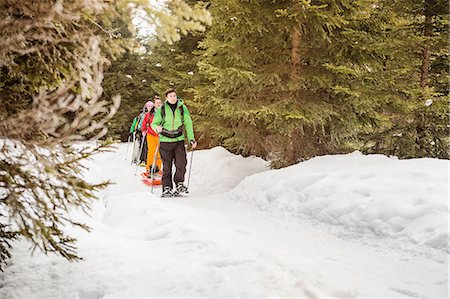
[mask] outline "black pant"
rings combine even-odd
[[[168,187],[173,188],[172,179],[172,163],[175,162],[176,171],[173,180],[176,184],[180,182],[184,182],[184,177],[185,177],[187,161],[185,148],[184,141],[180,141],[176,142],[160,142],[160,153],[163,163],[163,175],[162,179],[163,187]]]
[[[141,133],[141,138],[145,138],[143,140],[141,139],[142,148],[141,149],[141,154],[139,158],[139,164],[142,163],[146,163],[147,161],[147,155],[148,151],[147,144],[147,140],[146,136]]]

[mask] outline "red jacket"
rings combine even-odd
[[[158,134],[151,128],[151,124],[153,120],[154,116],[154,114],[152,114],[149,112],[145,114],[144,119],[142,125],[142,132],[146,134],[150,134],[156,136],[158,136]]]

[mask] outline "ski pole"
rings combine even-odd
[[[135,174],[136,175],[138,167],[139,167],[140,161],[140,157],[142,153],[144,141],[146,137],[145,134],[142,133],[142,138],[140,146],[139,153],[137,159],[136,165]]]
[[[189,169],[188,180],[187,185],[187,189],[189,188],[190,180],[191,175],[192,165],[194,150],[195,149],[191,148],[191,154]]]
[[[151,183],[152,181],[151,188],[151,193],[153,193],[154,185],[155,171],[157,158],[157,154],[159,150],[160,143],[159,138],[159,134],[158,136],[158,140],[157,145],[153,159],[152,165],[150,170],[151,176]]]
[[[127,142],[127,146],[125,160],[127,160],[127,159],[129,148],[131,136],[131,134],[129,134]]]
[[[132,166],[135,155],[135,151],[137,150],[135,150],[136,144],[135,146],[136,140],[136,134],[137,133],[133,132],[133,138],[132,151],[131,164]]]

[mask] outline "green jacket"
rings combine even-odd
[[[194,136],[193,125],[191,117],[187,107],[186,107],[181,99],[178,99],[177,104],[177,108],[175,111],[175,115],[170,107],[167,102],[168,101],[164,102],[165,110],[165,115],[164,124],[161,124],[162,120],[161,109],[162,106],[156,110],[151,126],[156,133],[156,126],[162,125],[164,129],[171,130],[175,130],[181,126],[184,122],[185,131],[189,142],[195,140]],[[172,142],[183,141],[185,138],[184,134],[175,138],[171,138],[164,136],[160,135],[160,142]],[[178,108],[182,106],[184,110],[183,115],[184,121],[182,121],[181,116],[180,108]]]
[[[138,119],[138,117],[135,117],[133,120],[133,122],[130,128],[130,133],[134,133],[134,131],[135,131]]]

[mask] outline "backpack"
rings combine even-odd
[[[164,137],[174,138],[181,137],[179,136],[183,135],[184,125],[184,104],[183,104],[179,107],[178,107],[180,110],[182,125],[178,128],[175,130],[168,130],[164,128],[162,130],[161,135],[166,136]],[[166,116],[165,109],[165,103],[161,108],[161,115],[162,119],[161,124],[163,127],[165,120],[165,114]]]
[[[165,104],[163,104],[161,108],[161,115],[162,119],[161,124],[163,125],[165,121],[165,114],[166,116],[165,109]],[[184,104],[183,104],[179,107],[178,107],[180,110],[180,112],[182,120],[182,124],[184,124]]]

